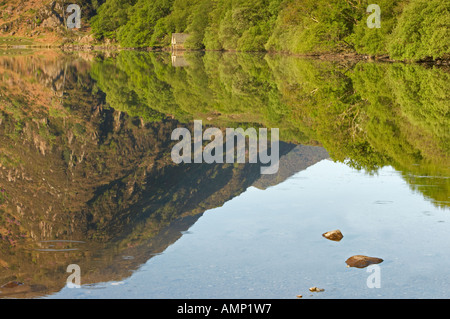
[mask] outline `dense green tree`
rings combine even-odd
[[[166,47],[170,45],[171,33],[183,32],[191,34],[185,47],[192,49],[245,51],[270,51],[309,54],[348,52],[373,55],[389,55],[397,59],[421,60],[428,57],[435,58],[449,58],[450,27],[449,0],[381,0],[377,2],[381,9],[381,28],[369,28],[366,23],[368,16],[366,10],[371,1],[365,0],[175,0],[157,0],[153,1],[135,0],[107,0],[98,9],[97,15],[92,19],[92,29],[97,38],[116,38],[123,47]],[[90,7],[97,7],[100,2],[95,2]]]
[[[362,54],[376,55],[389,54],[389,50],[388,48],[390,37],[405,4],[405,1],[399,0],[382,0],[375,2],[380,6],[381,12],[381,28],[367,28],[367,21],[369,13],[366,13],[366,9],[371,2],[371,1],[362,1],[362,5],[358,8],[361,10],[356,23],[353,28],[353,32],[348,36],[346,40],[351,43],[356,52]]]
[[[128,9],[133,6],[136,2],[136,0],[108,0],[98,8],[97,15],[91,19],[91,25],[93,33],[95,34],[97,38],[115,38],[116,33],[118,29],[125,24],[129,20]]]
[[[403,14],[399,17],[397,26],[393,32],[389,46],[389,51],[392,57],[399,59],[404,59],[417,60],[429,57],[436,59],[437,58],[446,56],[448,58],[450,54],[450,0],[413,0],[408,3],[405,8]]]

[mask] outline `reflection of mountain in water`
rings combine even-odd
[[[0,142],[2,152],[0,174],[1,189],[0,252],[0,285],[13,280],[25,284],[12,288],[1,288],[1,296],[24,297],[39,296],[57,291],[63,287],[67,278],[66,267],[70,264],[77,264],[81,267],[83,284],[120,280],[127,277],[151,256],[162,252],[180,237],[206,210],[223,205],[227,201],[240,194],[261,178],[259,164],[226,164],[174,165],[170,158],[170,151],[174,143],[170,140],[171,131],[179,125],[175,120],[147,123],[108,107],[101,92],[85,71],[89,66],[82,61],[59,63],[59,67],[52,68],[50,61],[29,56],[0,61],[3,76],[9,79],[2,91]],[[321,147],[303,148],[301,156],[289,156],[290,152],[299,153],[295,145],[281,142],[280,147],[280,180],[328,156]],[[288,161],[301,161],[301,165],[293,165]]]
[[[412,189],[417,190],[429,201],[442,208],[449,207],[450,180],[449,176],[449,106],[450,94],[448,90],[450,75],[448,68],[427,68],[421,65],[397,63],[345,63],[298,58],[280,55],[238,54],[216,52],[198,53],[185,53],[183,57],[190,67],[179,68],[171,66],[170,55],[122,51],[115,59],[99,59],[93,64],[91,73],[97,84],[107,96],[108,103],[116,109],[150,120],[159,119],[166,113],[183,122],[188,122],[195,118],[220,127],[249,126],[280,127],[280,139],[300,144],[315,145],[319,144],[325,147],[333,160],[373,173],[383,166],[391,166],[401,173]]]
[[[280,166],[277,174],[269,175],[263,175],[252,185],[260,189],[266,189],[271,186],[277,185],[296,173],[316,163],[321,160],[330,157],[324,148],[304,145],[298,145],[289,152],[280,157]]]
[[[0,59],[0,280],[0,284],[15,280],[25,284],[15,288],[1,289],[3,296],[30,297],[55,292],[65,285],[67,265],[76,263],[81,266],[83,284],[124,279],[153,255],[164,251],[207,210],[221,205],[253,186],[263,189],[280,183],[297,172],[329,156],[325,148],[295,144],[325,145],[333,159],[349,161],[350,165],[374,170],[385,165],[393,165],[413,187],[442,206],[448,206],[448,189],[446,141],[445,93],[422,97],[402,85],[372,85],[386,78],[395,83],[412,82],[441,87],[448,75],[440,70],[426,70],[415,66],[363,64],[351,70],[350,75],[327,63],[321,64],[292,58],[210,54],[188,57],[189,67],[173,68],[164,55],[124,52],[115,59],[89,61],[51,52]],[[259,164],[174,165],[170,157],[171,146],[170,134],[181,122],[190,123],[193,117],[217,127],[279,127],[282,140],[296,142],[280,144],[280,166],[278,174],[261,176]],[[433,112],[427,100],[433,100],[440,111]]]

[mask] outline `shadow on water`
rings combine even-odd
[[[264,189],[279,184],[297,172],[329,157],[373,174],[381,167],[390,165],[396,169],[410,186],[436,205],[445,208],[449,206],[448,151],[448,70],[428,69],[413,65],[322,62],[289,57],[214,53],[185,55],[178,60],[166,54],[123,52],[111,57],[81,53],[76,56],[46,51],[23,56],[0,57],[1,80],[0,95],[0,284],[15,283],[9,288],[0,288],[0,297],[38,297],[58,291],[65,286],[68,264],[78,264],[83,271],[83,284],[123,280],[151,257],[160,254],[183,235],[208,210],[222,205],[252,186]],[[169,137],[175,128],[183,126],[192,129],[193,119],[201,119],[207,127],[280,128],[280,167],[276,175],[260,175],[260,164],[174,164],[169,156],[174,143]],[[390,203],[380,201],[375,204],[386,205]]]

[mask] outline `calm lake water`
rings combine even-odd
[[[449,69],[428,66],[344,61],[324,61],[276,55],[213,53],[187,53],[178,57],[163,53],[119,52],[78,53],[0,51],[0,298],[296,298],[297,294],[306,298],[449,298],[450,214]],[[173,130],[181,126],[193,131],[193,120],[202,120],[204,128],[280,128],[279,169],[275,175],[261,175],[261,163],[174,164],[171,157]],[[384,259],[379,265],[364,268],[347,267],[346,260],[356,254]],[[69,264],[80,268],[81,288],[70,288],[67,284]],[[330,241],[321,235],[337,228],[344,234],[341,241]],[[314,285],[325,291],[309,292]]]

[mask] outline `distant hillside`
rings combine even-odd
[[[96,0],[93,5],[90,1],[37,0],[23,1],[3,0],[0,4],[0,45],[41,45],[51,46],[60,45],[69,40],[72,41],[76,40],[83,41],[82,39],[90,34],[90,25],[89,20],[95,13],[98,5]],[[66,13],[67,6],[72,3],[79,4],[82,10],[82,28],[70,31],[66,27],[67,11]]]

